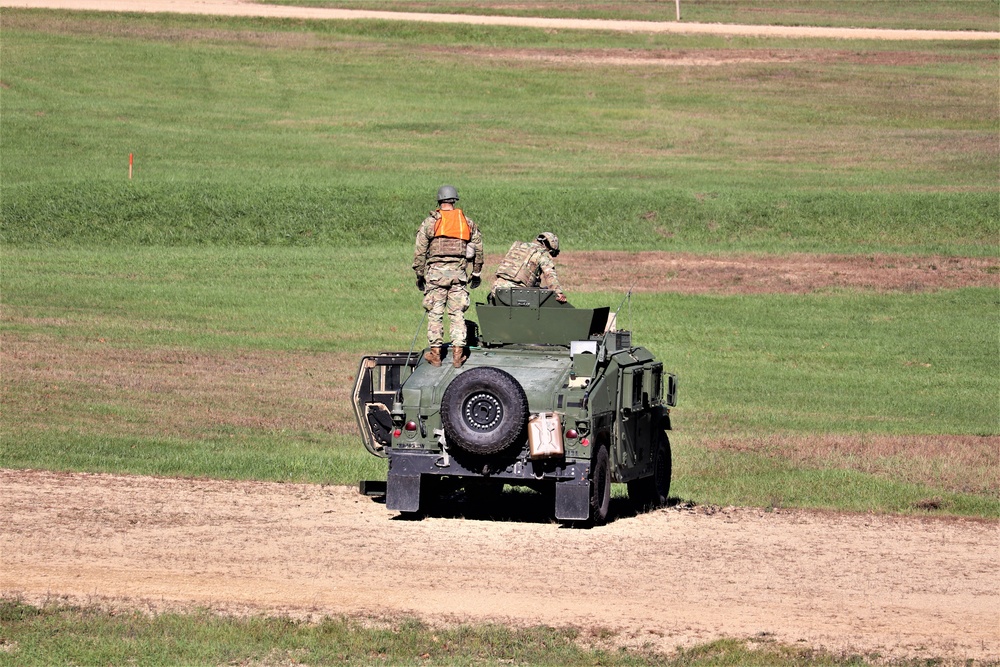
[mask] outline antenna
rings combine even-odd
[[[627,301],[629,305],[628,312],[628,324],[630,331],[632,326],[631,313],[631,295],[636,283],[633,282],[615,311],[613,317],[614,322],[617,324],[618,314],[622,307]]]
[[[423,316],[418,324],[418,326],[415,331],[407,357],[406,362],[406,366],[409,366],[410,359],[412,355],[417,337],[427,317],[427,312],[425,309]]]

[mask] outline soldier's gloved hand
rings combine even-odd
[[[425,287],[426,285],[424,276],[417,276],[416,281],[416,288],[422,292],[425,291]]]
[[[472,273],[469,283],[471,289],[477,289],[481,284],[481,275],[477,273]]]
[[[556,296],[557,303],[558,302],[563,303],[567,303],[567,298],[564,294],[560,293]]]

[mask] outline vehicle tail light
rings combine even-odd
[[[417,430],[417,425],[414,421],[410,421],[406,423],[404,427],[406,431],[412,432]]]
[[[570,429],[566,431],[565,436],[568,439],[575,439],[579,436],[578,432],[574,429]]]

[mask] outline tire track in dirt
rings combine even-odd
[[[587,635],[599,627],[615,631],[615,644],[651,645],[664,651],[725,636],[760,637],[835,651],[876,652],[886,656],[992,660],[1000,659],[1000,600],[995,583],[1000,566],[1000,538],[996,522],[738,508],[664,509],[636,516],[616,504],[617,520],[593,530],[568,530],[527,513],[496,522],[437,516],[418,521],[401,521],[384,506],[345,487],[0,470],[0,554],[0,593],[34,603],[59,600],[160,611],[206,607],[224,613],[281,612],[301,619],[343,614],[382,618],[416,616],[438,624],[496,621],[516,625],[577,626]]]
[[[765,37],[899,40],[1000,40],[1000,32],[819,27],[799,26],[740,25],[622,20],[548,18],[357,10],[259,4],[242,0],[0,0],[0,6],[126,12],[157,12],[329,20],[356,20],[363,19],[542,28],[553,30],[597,30],[638,33],[706,34]]]

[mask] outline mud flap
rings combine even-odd
[[[588,480],[581,481],[573,479],[559,482],[555,486],[555,515],[558,520],[588,520],[590,516],[590,484]]]
[[[386,482],[378,480],[361,480],[359,483],[359,493],[368,497],[382,496],[386,496]]]
[[[386,504],[387,509],[405,512],[418,512],[420,507],[420,501],[421,475],[402,475],[394,474],[390,471],[387,479]]]

